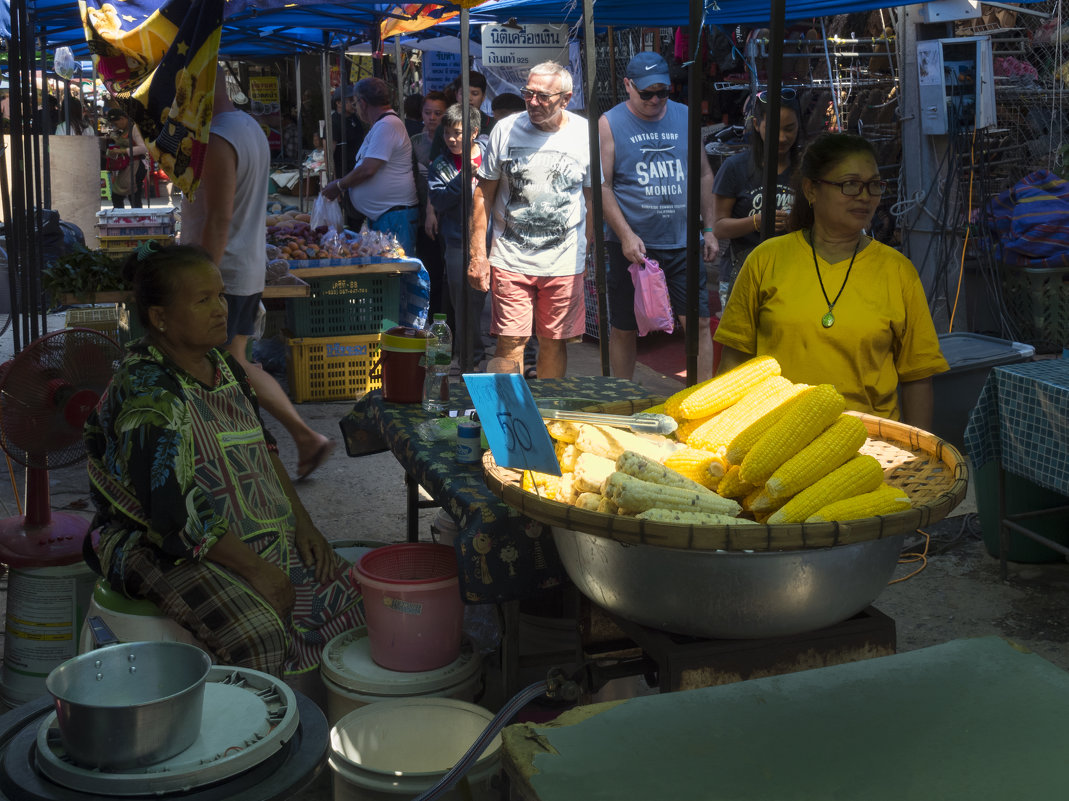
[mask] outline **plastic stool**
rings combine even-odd
[[[151,601],[130,599],[111,589],[104,579],[100,577],[95,584],[79,642],[79,654],[94,650],[95,644],[91,627],[88,622],[91,617],[99,617],[121,642],[154,641],[175,641],[201,646],[193,634],[165,615]]]

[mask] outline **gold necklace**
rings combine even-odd
[[[832,327],[835,321],[833,310],[844,290],[860,247],[861,236],[857,241],[841,287],[833,300],[829,300],[822,279],[815,251],[814,236],[813,230],[810,228],[810,243],[813,260],[824,299],[828,305],[827,311],[821,318],[821,325],[826,329]]]

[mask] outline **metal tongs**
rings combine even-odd
[[[668,435],[674,432],[678,425],[675,419],[665,414],[639,413],[630,416],[606,414],[567,410],[547,409],[538,408],[539,414],[544,419],[596,424],[625,428],[637,433]]]

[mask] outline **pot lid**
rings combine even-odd
[[[358,627],[333,638],[323,651],[321,669],[324,678],[343,688],[371,695],[388,696],[407,696],[423,694],[462,684],[476,675],[481,668],[481,657],[475,652],[470,640],[464,638],[458,658],[444,667],[429,671],[407,672],[389,670],[380,666],[371,659],[367,627]]]
[[[76,790],[116,796],[159,794],[189,789],[221,781],[253,768],[281,749],[300,725],[294,692],[282,680],[255,670],[223,666],[212,666],[205,685],[204,709],[200,734],[191,746],[174,757],[153,765],[119,771],[102,771],[79,766],[69,761],[62,744],[55,711],[48,715],[39,726],[37,733],[36,762],[39,771],[57,784]]]

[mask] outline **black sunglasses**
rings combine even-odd
[[[655,97],[660,99],[664,99],[668,97],[670,93],[668,89],[652,90],[641,90],[636,87],[636,92],[643,101],[648,101]]]
[[[565,93],[564,90],[552,93],[547,93],[535,91],[525,87],[520,90],[520,95],[526,102],[536,98],[542,104],[548,103],[551,99]]]
[[[793,100],[797,97],[797,93],[795,89],[788,87],[780,89],[780,98],[783,100]],[[763,103],[768,103],[768,90],[763,90],[756,95],[758,100]]]

